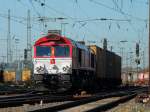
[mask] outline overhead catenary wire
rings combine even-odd
[[[114,4],[117,8],[120,13],[127,19],[127,14],[126,16],[125,12],[123,12],[121,8],[119,6],[115,0],[112,0]],[[132,21],[128,21],[129,24],[136,33],[137,31],[131,22]]]
[[[135,18],[133,19],[135,20],[126,18],[129,16],[130,18],[131,14],[130,17],[128,13],[128,16],[124,14],[127,14],[121,10],[119,10],[119,6],[118,5],[117,9],[109,7],[106,8],[111,8],[111,9],[116,11],[122,14],[126,19],[111,19],[107,18],[105,19],[101,18],[103,19],[99,19],[95,18],[97,19],[93,18],[89,19],[83,19],[82,21],[82,19],[78,21],[76,21],[73,25],[74,28],[75,24],[79,22],[83,24],[82,26],[81,24],[81,27],[87,25],[87,21],[88,22],[96,23],[92,21],[103,21],[107,20],[116,21],[116,26],[117,24],[118,29],[120,29],[120,24],[117,22],[120,22],[127,21],[131,27],[136,33],[137,31],[134,27],[132,23],[132,21],[141,21],[142,22],[147,23],[147,19],[144,19],[136,17],[136,20]],[[74,0],[71,1],[78,5],[80,9],[81,9],[80,4],[79,6],[79,2],[75,2]],[[113,23],[110,23],[108,27],[109,27],[109,31],[111,28],[111,24]],[[128,31],[128,28],[125,30]],[[83,10],[79,10],[81,11]],[[122,3],[123,5],[123,2]]]
[[[55,12],[64,16],[67,17],[68,20],[70,18],[73,22],[77,21],[77,19],[72,17],[72,16],[65,14],[65,13],[58,10],[46,4],[42,4],[44,3],[40,1],[42,0],[37,0],[39,1],[35,1],[37,2],[44,5],[49,9],[55,11]],[[79,25],[80,23],[83,28],[84,27],[87,31],[92,33],[94,32],[91,32],[88,28],[87,29],[85,25],[83,26],[82,25],[80,22]]]
[[[66,14],[65,13],[58,10],[48,5],[43,3],[43,2],[40,1],[42,0],[36,0],[35,2],[41,3],[39,4],[42,6],[44,6],[51,10],[52,10],[57,13],[69,18],[74,20],[74,18]]]
[[[80,18],[76,18],[74,24],[73,22],[72,28],[74,28],[77,22],[78,23],[80,24],[79,29],[81,29],[83,27],[87,29],[88,32],[93,32],[91,34],[95,37],[97,38],[98,37],[97,34],[96,35],[93,31],[89,30],[88,31],[89,27],[88,29],[86,28],[87,22],[85,21],[84,23],[84,19]],[[81,7],[78,0],[75,0],[71,1],[73,4],[75,4],[75,6],[77,6],[80,10],[82,14],[83,14],[88,18],[90,18],[86,12],[85,9],[84,11],[82,7],[81,9]],[[78,22],[81,21],[82,21],[83,19],[83,23]],[[96,25],[98,24],[93,23]],[[67,0],[69,1],[71,0]]]
[[[60,11],[59,10],[52,7],[48,5],[43,3],[41,0],[35,0],[34,1],[40,3],[40,5],[44,5],[49,9],[55,11],[55,12],[64,16],[68,18],[66,19],[71,19],[72,20],[76,23],[78,20],[78,18],[74,18],[69,15],[65,14],[64,12]],[[85,26],[87,26],[82,24],[84,23],[80,23],[80,25],[84,27]],[[76,0],[74,1],[78,4],[80,2]],[[143,21],[143,19],[139,19],[141,20],[137,19],[135,20]],[[33,3],[33,0],[29,0],[30,1],[32,1],[32,5]],[[94,0],[89,0],[92,1],[96,1]],[[144,23],[146,21],[145,19]],[[80,20],[82,21],[81,18]],[[113,8],[112,7],[112,9],[113,9]],[[117,11],[117,10],[116,9],[116,11]],[[94,20],[94,19],[93,18],[93,20]],[[83,19],[83,21],[84,21],[84,20]],[[90,21],[89,20],[89,22],[90,22]]]
[[[28,10],[29,8],[30,7],[26,4],[21,1],[23,0],[17,0],[22,6],[27,8]]]
[[[95,19],[90,19],[75,21],[78,22],[84,22],[97,21],[118,21],[127,22],[132,20],[128,19],[121,19],[107,18],[93,18]]]
[[[130,0],[131,3],[138,3],[142,4],[140,3],[147,5],[148,5],[148,0],[143,1],[145,0]]]
[[[11,20],[18,23],[23,25],[26,26],[26,22],[25,21],[27,20],[22,20],[14,18],[16,16],[12,16],[12,14],[10,20]],[[3,18],[7,19],[9,17],[6,15],[0,14],[0,17]],[[40,31],[40,30],[32,26],[30,27],[36,31]],[[12,17],[13,17],[13,18],[12,19]]]
[[[31,5],[36,14],[40,17],[41,17],[40,13],[37,11],[32,1],[33,0],[29,0],[29,2]]]
[[[81,25],[80,28],[83,27],[86,29],[86,30],[89,29],[84,27],[86,27],[85,23],[86,24],[85,22],[84,25],[80,22],[83,21],[87,21],[85,20],[80,20],[82,19],[78,20],[77,18],[73,18],[73,17],[66,14],[65,13],[58,10],[48,5],[43,3],[44,2],[40,2],[42,1],[40,0],[34,2],[38,2],[40,5],[45,6],[49,9],[55,11],[55,12],[64,16],[68,18],[66,19],[70,19],[73,20],[74,23],[73,24],[74,27],[75,23],[79,23]],[[111,20],[117,21],[117,18],[116,20],[114,19],[108,19]],[[121,20],[119,20],[118,18],[118,21],[125,21],[120,19]],[[77,3],[78,5],[78,1],[74,1]],[[102,19],[105,20],[109,20],[107,19]],[[97,19],[93,19],[93,21],[95,20]],[[89,21],[90,21],[90,20],[89,19]],[[128,21],[128,20],[127,19],[127,21]],[[90,32],[91,32],[92,31],[90,31]],[[89,30],[88,30],[88,31],[89,31]]]
[[[143,19],[138,17],[136,17],[123,11],[122,10],[118,5],[115,0],[112,0],[115,5],[117,8],[117,9],[109,6],[103,3],[99,2],[95,0],[89,0],[89,1],[101,6],[111,10],[119,13],[123,15],[125,19],[128,19],[128,17],[132,18],[132,19],[144,22],[148,20],[147,19]],[[131,21],[132,20],[128,21],[129,24],[133,30],[133,31],[138,32],[134,26],[133,25]],[[120,29],[120,27],[118,27],[118,23],[116,23],[118,28]],[[120,26],[120,25],[119,24],[119,26]]]
[[[41,0],[34,0],[37,2],[41,4],[42,4],[48,8],[49,8],[57,13],[61,14],[65,16],[70,17],[66,19],[72,18],[71,19],[75,20],[76,23],[77,18],[74,18],[70,16],[65,14],[65,13],[62,12],[57,10],[57,9],[51,7],[46,4],[45,5],[42,1],[41,3]],[[118,12],[118,11],[123,14],[125,15],[127,13],[121,12],[120,11],[110,7],[103,4],[103,6],[104,6],[110,9],[114,10]],[[145,22],[146,20],[139,18],[141,19],[137,18],[135,19],[137,19]],[[95,3],[95,0],[91,0],[89,1],[94,1]],[[78,1],[74,1],[77,3],[78,5]],[[128,22],[132,22],[130,21],[132,20],[128,21]],[[33,0],[28,0],[31,1]],[[120,21],[119,19],[118,21]],[[33,2],[32,3],[33,5]],[[97,1],[97,3],[98,3],[98,2]],[[102,3],[101,4],[102,6]],[[93,18],[93,20],[94,20],[94,19]],[[82,21],[82,20],[81,19],[81,21]],[[83,21],[84,21],[84,20],[83,19]]]
[[[146,19],[140,18],[132,15],[125,12],[120,12],[120,10],[118,10],[103,3],[99,2],[95,0],[89,0],[89,1],[101,6],[105,7],[106,8],[114,11],[122,14],[122,13],[127,16],[132,17],[134,19],[141,21],[149,21]]]

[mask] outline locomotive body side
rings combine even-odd
[[[96,65],[95,65],[96,63],[95,56],[91,51],[89,48],[82,44],[77,43],[79,42],[74,42],[72,39],[73,47],[74,45],[73,49],[72,62],[73,67],[72,65],[72,74],[71,76],[73,88],[80,88],[78,89],[82,88],[83,89],[92,88],[93,84],[94,85],[95,76],[95,72],[96,68],[95,70]]]

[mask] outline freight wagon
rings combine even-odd
[[[21,74],[18,74],[18,75],[22,77],[18,78],[17,79],[17,75],[16,73],[18,73],[14,70],[5,70],[1,71],[0,76],[0,83],[9,83],[7,82],[12,83],[16,84],[14,83],[19,81],[20,82],[25,82],[26,83],[31,82],[32,78],[31,80],[31,70],[27,69],[23,69],[21,72]]]
[[[88,47],[95,53],[96,57],[96,78],[98,85],[101,85],[102,87],[115,86],[120,85],[121,83],[121,57],[117,55],[113,52],[111,52],[107,50],[105,50],[95,45],[92,45]]]

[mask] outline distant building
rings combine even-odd
[[[137,74],[137,71],[127,72],[122,72],[122,81],[123,85],[136,85],[143,86],[148,85],[149,79],[149,72],[144,70],[139,71]]]

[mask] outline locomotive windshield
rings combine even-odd
[[[69,46],[55,46],[55,56],[58,57],[68,57],[69,55]]]
[[[37,46],[36,49],[36,56],[50,56],[51,54],[51,48],[47,46]]]
[[[64,45],[62,46],[36,46],[36,56],[43,57],[48,57],[53,55],[56,57],[69,57],[70,53],[69,55],[69,46]],[[54,48],[54,54],[52,52]]]

